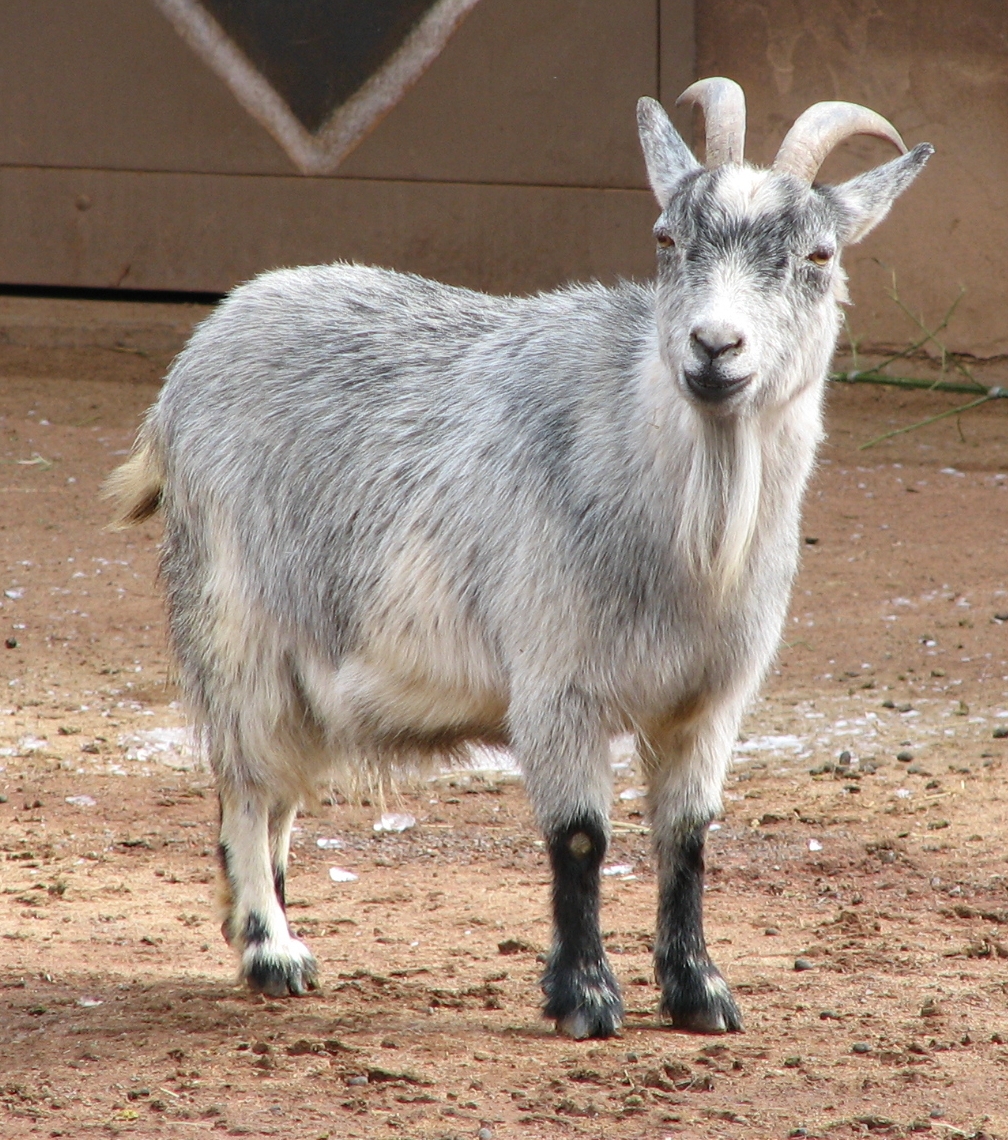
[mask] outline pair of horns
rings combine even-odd
[[[887,120],[869,109],[853,103],[829,101],[816,103],[800,115],[786,135],[772,165],[775,171],[789,173],[810,185],[828,154],[843,140],[857,134],[872,135],[890,141],[904,154],[908,151],[899,134]],[[743,161],[746,117],[744,92],[738,84],[728,78],[716,77],[696,81],[677,99],[677,105],[699,104],[703,112],[706,132],[706,167],[711,168]]]

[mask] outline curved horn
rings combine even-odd
[[[688,104],[699,104],[704,114],[706,139],[706,167],[710,169],[729,163],[739,164],[743,161],[746,117],[744,92],[736,82],[722,77],[713,77],[697,81],[687,88],[677,100],[677,106]]]
[[[899,134],[887,120],[870,109],[853,103],[829,101],[816,103],[800,115],[784,138],[772,167],[776,171],[790,173],[810,185],[828,154],[843,140],[853,135],[862,134],[872,135],[892,142],[903,154],[908,151]]]

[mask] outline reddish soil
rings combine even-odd
[[[137,751],[139,734],[184,725],[171,684],[155,570],[157,523],[126,533],[105,533],[98,483],[121,456],[198,308],[0,300],[0,640],[0,794],[0,1135],[21,1136],[263,1134],[290,1137],[766,1137],[920,1133],[1008,1137],[1008,909],[1005,844],[1008,741],[993,734],[1008,723],[1008,405],[1004,400],[860,452],[862,441],[953,405],[955,397],[839,385],[830,392],[829,437],[807,504],[804,558],[778,668],[747,720],[720,825],[709,841],[708,939],[746,1015],[746,1034],[713,1039],[674,1033],[658,1023],[650,960],[656,885],[638,801],[617,798],[611,864],[632,864],[632,874],[606,877],[604,931],[630,1012],[619,1039],[578,1043],[556,1037],[539,1016],[538,956],[549,944],[547,866],[520,787],[510,775],[449,775],[388,805],[417,818],[403,835],[375,834],[379,805],[323,805],[299,819],[289,885],[292,921],[320,957],[325,990],[308,998],[274,1003],[239,990],[214,909],[216,803],[209,775],[175,752]],[[617,772],[617,794],[637,785],[633,768]],[[360,877],[334,884],[327,869],[339,865]],[[340,838],[343,849],[320,850],[317,838]]]

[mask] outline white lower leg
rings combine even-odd
[[[242,955],[241,972],[252,988],[277,996],[292,993],[298,994],[314,987],[317,969],[314,959],[305,945],[291,936],[277,891],[271,847],[268,810],[261,796],[253,792],[222,793],[221,852],[231,887],[232,903],[228,922],[232,942]],[[290,826],[288,822],[283,829],[284,855]]]

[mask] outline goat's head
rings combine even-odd
[[[860,239],[884,218],[896,197],[909,185],[934,150],[922,142],[909,153],[893,126],[874,112],[850,103],[817,103],[802,114],[789,131],[770,170],[744,165],[745,104],[741,87],[727,79],[705,79],[691,86],[679,100],[702,105],[707,131],[706,167],[699,165],[657,101],[645,97],[638,103],[638,123],[649,179],[662,211],[654,230],[658,246],[658,331],[662,360],[690,400],[713,414],[739,415],[784,402],[825,373],[838,331],[838,302],[846,300],[845,277],[839,262],[841,247]],[[889,140],[904,153],[900,157],[838,186],[818,186],[813,180],[826,155],[842,140],[854,134],[872,134]]]

